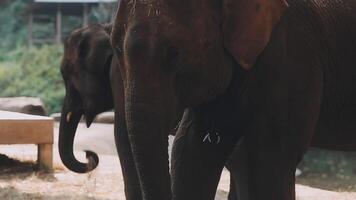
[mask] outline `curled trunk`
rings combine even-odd
[[[60,157],[63,163],[66,167],[72,171],[79,173],[86,173],[96,168],[98,164],[99,160],[97,154],[91,151],[86,151],[86,157],[89,162],[87,163],[83,163],[77,160],[74,155],[73,150],[74,139],[77,127],[83,113],[77,109],[73,109],[69,102],[68,97],[66,97],[64,105],[62,110],[60,126],[59,131],[59,151]]]

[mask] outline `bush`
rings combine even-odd
[[[63,51],[62,46],[56,45],[45,45],[41,47],[28,48],[22,47],[10,52],[5,55],[0,56],[0,96],[4,97],[23,96],[39,97],[43,100],[49,113],[58,112],[60,111],[63,98],[65,93],[59,68]]]
[[[48,45],[30,48],[26,48],[27,38],[27,16],[29,5],[34,1],[28,0],[8,0],[4,1],[0,1],[0,36],[1,40],[0,45],[0,97],[27,96],[38,97],[43,100],[49,113],[59,112],[61,108],[62,100],[64,96],[64,87],[59,70],[60,60],[62,56],[62,47],[58,45]],[[116,4],[100,4],[99,6],[92,9],[90,15],[90,22],[108,22],[116,9]],[[51,24],[44,25],[42,24],[34,24],[33,33],[34,37],[53,36],[55,19],[53,14]],[[65,35],[72,31],[74,27],[82,27],[82,22],[80,17],[70,16],[65,15],[63,18],[63,34]]]
[[[0,38],[2,39],[0,43],[0,52],[5,51],[16,48],[18,46],[23,46],[27,44],[27,29],[29,6],[34,1],[30,0],[8,0],[6,1],[0,1]],[[92,8],[89,14],[90,23],[103,23],[110,22],[112,17],[115,12],[117,7],[117,3],[103,3]],[[46,24],[40,23],[42,24],[35,23],[33,27],[33,36],[36,38],[43,38],[54,37],[55,18],[55,12],[51,17],[50,23]],[[80,15],[80,17],[68,15],[63,15],[63,36],[65,36],[74,29],[82,26],[82,19]]]
[[[26,23],[27,25],[26,15],[26,11],[28,4],[32,1],[26,0],[14,0],[12,1],[8,1],[4,3],[5,4],[0,6],[0,39],[1,37],[0,48],[2,50],[7,50],[16,46],[20,46],[26,44],[27,34],[27,30]]]

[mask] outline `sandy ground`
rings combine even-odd
[[[31,164],[25,164],[21,167],[15,169],[11,168],[0,170],[0,199],[19,200],[80,200],[124,200],[123,181],[121,174],[119,160],[116,154],[113,138],[113,125],[93,124],[90,129],[86,129],[83,123],[79,127],[75,145],[76,155],[79,160],[84,160],[84,153],[80,150],[87,149],[93,150],[99,154],[100,160],[99,166],[94,172],[87,174],[76,174],[69,171],[61,164],[59,157],[57,148],[55,142],[54,149],[54,160],[55,172],[52,174],[46,174],[34,172]],[[356,199],[356,192],[338,192],[322,190],[301,185],[297,185],[296,189],[298,200],[352,200]],[[0,153],[23,161],[36,161],[37,149],[36,145],[5,145],[0,147]],[[216,200],[225,200],[229,189],[229,172],[224,170],[219,186]],[[58,124],[55,125],[55,138],[57,138],[58,132]]]

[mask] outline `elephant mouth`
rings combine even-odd
[[[85,120],[87,128],[89,128],[96,118],[97,115],[106,111],[108,111],[112,109],[114,107],[109,105],[103,104],[102,104],[95,103],[90,105],[97,105],[95,106],[89,106],[85,107],[82,111],[85,118]]]
[[[89,128],[93,122],[96,117],[97,114],[96,114],[92,112],[88,112],[90,113],[85,113],[85,116],[84,114],[87,128]]]
[[[59,151],[61,159],[64,165],[72,171],[79,173],[86,173],[96,168],[99,162],[98,155],[91,151],[86,151],[86,156],[89,162],[87,163],[82,163],[76,160],[73,151],[73,143],[76,130],[79,123],[83,115],[83,110],[78,108],[73,110],[69,109],[67,110],[65,105],[62,113],[63,115],[61,119],[59,131],[59,136],[58,141]]]

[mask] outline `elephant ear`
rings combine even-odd
[[[267,45],[269,41],[274,28],[279,21],[282,15],[288,6],[287,2],[284,0],[224,0],[224,16],[223,27],[224,45],[232,55],[244,69],[248,70],[254,65],[259,55]]]
[[[84,34],[82,29],[78,29],[74,31],[73,31],[66,41],[65,46],[65,50],[67,59],[71,61],[73,63],[78,63],[82,58],[85,53],[86,47],[85,48],[87,36]]]

